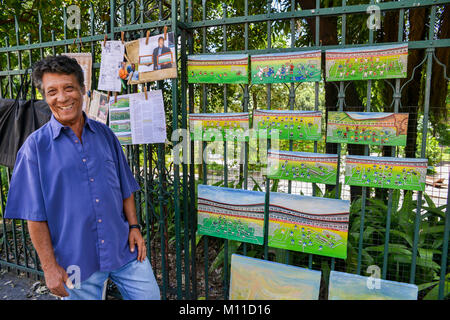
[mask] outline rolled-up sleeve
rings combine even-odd
[[[126,199],[130,197],[132,193],[140,190],[140,186],[136,181],[130,168],[126,160],[126,158],[121,145],[117,138],[114,135],[114,145],[118,160],[118,174],[120,181],[120,185],[123,199]]]
[[[5,212],[5,218],[14,219],[20,219],[36,221],[46,221],[47,219],[40,177],[38,164],[35,158],[36,153],[34,149],[34,140],[30,138],[24,144],[18,152],[10,183]]]

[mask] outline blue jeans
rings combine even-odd
[[[99,271],[94,273],[86,280],[80,283],[80,289],[69,289],[65,286],[66,291],[69,293],[69,297],[63,297],[63,300],[100,300],[104,299],[106,288],[106,283],[109,278],[116,284],[124,300],[160,300],[160,291],[152,270],[151,266],[147,258],[142,262],[140,262],[135,259],[116,270],[109,272],[103,272]]]

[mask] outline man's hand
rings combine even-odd
[[[55,258],[48,225],[46,221],[28,221],[28,227],[31,239],[34,246],[37,251],[44,273],[46,284],[49,290],[54,294],[61,297],[66,297],[68,294],[64,287],[63,283],[66,283],[66,285],[69,289],[73,289],[74,287],[69,278],[65,270],[57,263]]]
[[[51,292],[55,295],[62,297],[66,297],[69,295],[65,289],[63,284],[65,283],[69,289],[73,289],[74,287],[65,270],[59,265],[56,265],[52,267],[44,270],[44,274],[46,285]]]
[[[141,262],[146,258],[146,246],[145,241],[142,236],[138,228],[131,228],[129,234],[129,241],[130,251],[134,253],[135,247],[136,246],[137,246],[138,252],[137,260]]]

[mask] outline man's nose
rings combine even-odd
[[[58,103],[62,103],[67,101],[69,98],[69,96],[63,91],[62,91],[58,93],[56,97]]]

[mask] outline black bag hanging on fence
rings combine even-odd
[[[15,163],[17,153],[20,148],[29,135],[49,121],[52,113],[47,103],[43,100],[19,100],[19,96],[23,92],[24,86],[24,81],[26,82],[23,97],[26,97],[26,92],[31,82],[25,81],[27,73],[22,82],[16,99],[0,99],[0,164],[12,168]]]

